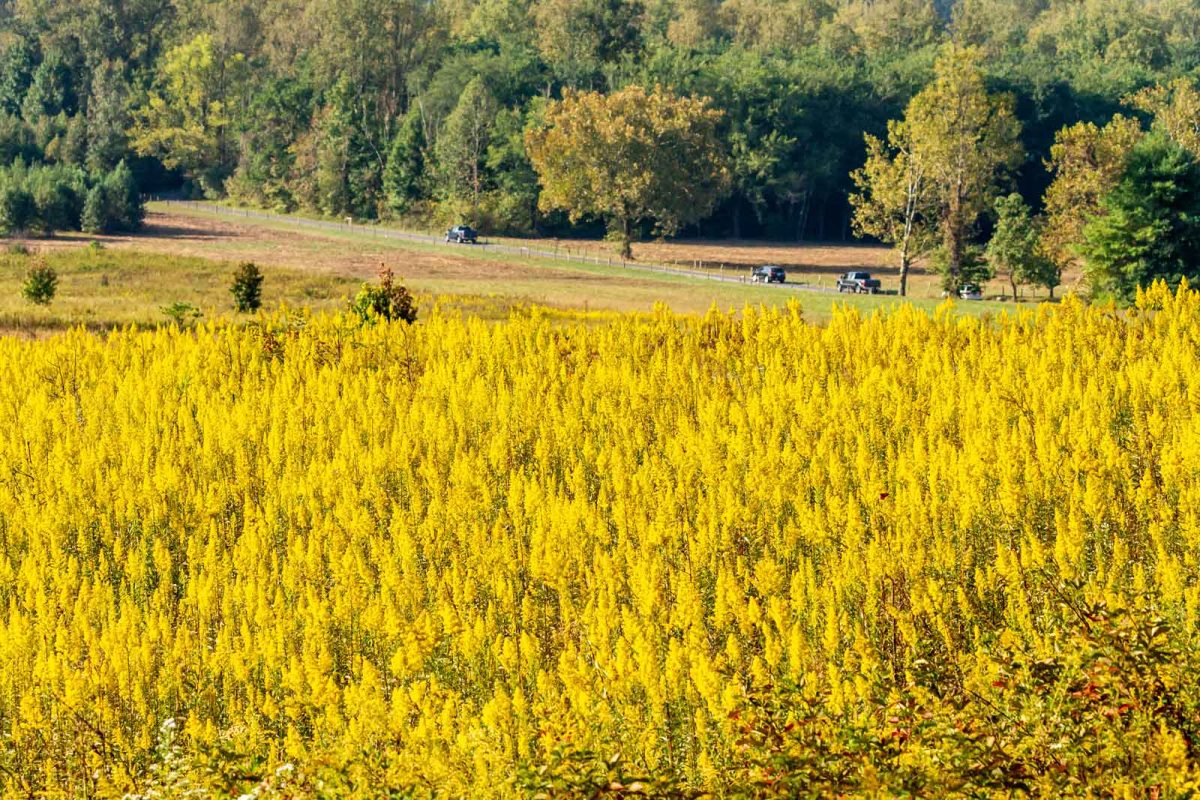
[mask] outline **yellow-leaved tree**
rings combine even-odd
[[[1125,101],[1139,110],[1152,114],[1155,128],[1162,131],[1191,153],[1200,158],[1200,82],[1187,78],[1179,78],[1166,85],[1160,85],[1145,89]]]
[[[183,170],[206,190],[218,191],[233,167],[235,158],[234,143],[230,134],[229,98],[247,66],[242,54],[222,54],[210,34],[204,33],[170,50],[163,58],[158,85],[151,92],[144,107],[136,112],[131,137],[138,154],[160,158],[168,168]]]
[[[988,93],[980,66],[982,55],[977,49],[948,45],[936,63],[934,80],[911,100],[902,121],[891,121],[886,142],[867,135],[867,163],[852,175],[857,190],[851,196],[856,232],[880,239],[896,248],[900,263],[900,294],[905,294],[910,264],[938,243],[942,249],[941,265],[945,287],[954,292],[963,284],[979,278],[973,272],[982,262],[971,256],[970,237],[978,218],[989,209],[999,190],[999,179],[1018,165],[1023,157],[1012,97]]]
[[[908,274],[914,262],[936,245],[936,219],[931,186],[925,163],[914,154],[908,126],[904,121],[889,121],[887,142],[868,134],[865,137],[867,152],[866,164],[851,175],[857,190],[849,196],[854,213],[853,224],[856,234],[874,237],[893,246],[899,263],[899,293],[906,296]]]
[[[1012,96],[992,94],[986,88],[981,67],[982,53],[978,49],[948,46],[937,61],[934,80],[912,99],[906,110],[905,118],[915,158],[922,163],[932,186],[941,232],[943,282],[948,290],[956,291],[962,283],[971,281],[970,236],[979,217],[989,209],[1000,189],[999,180],[1018,166],[1025,155],[1017,138],[1020,130]]]
[[[1112,189],[1123,174],[1128,154],[1144,135],[1138,120],[1118,115],[1102,127],[1089,122],[1081,122],[1064,128],[1057,133],[1046,166],[1055,175],[1044,196],[1046,223],[1042,236],[1042,248],[1055,262],[1060,269],[1066,269],[1078,259],[1077,247],[1083,240],[1083,228],[1088,221],[1102,213],[1101,201]]]
[[[634,228],[644,222],[652,222],[657,232],[668,235],[706,216],[729,189],[727,158],[716,131],[722,112],[710,108],[706,99],[679,97],[659,86],[649,92],[637,85],[609,94],[566,91],[563,98],[547,106],[543,123],[527,132],[527,147],[542,188],[539,204],[543,210],[566,210],[573,220],[595,215],[604,219],[624,258],[631,258]]]

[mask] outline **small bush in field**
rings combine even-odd
[[[235,271],[233,281],[230,289],[234,299],[236,310],[241,313],[250,313],[258,310],[261,306],[261,290],[264,277],[260,269],[252,262],[244,262]]]
[[[188,303],[177,301],[169,305],[161,308],[162,313],[168,317],[176,326],[183,327],[199,319],[203,314],[199,309]]]
[[[367,323],[376,319],[401,320],[411,324],[417,319],[417,309],[415,301],[410,292],[403,285],[395,283],[392,271],[385,267],[381,267],[379,274],[380,281],[378,285],[364,284],[357,295],[351,303],[351,310]]]
[[[58,278],[55,270],[43,261],[39,260],[28,272],[21,291],[22,295],[27,301],[36,305],[48,305],[55,296]]]

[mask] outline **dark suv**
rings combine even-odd
[[[475,244],[477,241],[477,233],[473,228],[464,225],[460,225],[449,229],[446,235],[446,242],[465,243]]]
[[[757,283],[785,283],[786,279],[786,273],[783,267],[771,265],[767,265],[753,268],[751,275],[751,281]]]

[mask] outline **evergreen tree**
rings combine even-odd
[[[97,183],[91,187],[86,196],[81,217],[81,229],[85,232],[95,234],[107,233],[109,229],[108,204],[105,190],[103,184]]]
[[[479,199],[484,187],[484,160],[489,143],[497,109],[495,99],[482,79],[477,77],[471,80],[463,90],[456,106],[447,119],[439,136],[436,149],[441,190],[444,197],[451,200],[464,200],[469,203],[472,222],[478,224]]]
[[[32,192],[39,226],[48,235],[60,230],[71,230],[77,228],[79,222],[77,198],[75,194],[60,174],[48,174],[40,176]]]
[[[1133,300],[1139,287],[1144,287],[1160,279],[1175,287],[1185,278],[1194,283],[1200,276],[1200,164],[1188,150],[1162,134],[1147,135],[1130,153],[1124,175],[1102,203],[1103,215],[1094,218],[1084,229],[1083,253],[1086,273],[1095,292],[1127,303]]]
[[[29,191],[20,183],[10,180],[0,190],[0,226],[8,235],[27,232],[36,220],[36,205],[33,197]]]
[[[411,206],[412,202],[421,196],[425,165],[424,157],[426,144],[423,126],[419,115],[411,110],[404,118],[392,141],[383,178],[383,184],[388,207],[394,214],[404,214]]]
[[[242,262],[235,272],[230,289],[234,299],[236,310],[241,313],[250,313],[258,310],[261,306],[261,289],[264,277],[261,271],[254,262]]]
[[[104,190],[109,211],[110,222],[120,230],[135,231],[141,228],[144,218],[144,206],[137,183],[126,162],[122,160],[113,171],[104,179]]]
[[[29,270],[21,290],[22,296],[29,302],[36,305],[49,305],[56,293],[58,280],[57,272],[42,260],[40,260]]]

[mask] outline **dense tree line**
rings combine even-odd
[[[1059,131],[1068,125],[1106,125],[1116,112],[1147,116],[1157,88],[1200,71],[1200,6],[1190,0],[621,0],[87,0],[75,3],[39,0],[10,5],[0,21],[0,163],[41,162],[105,173],[127,159],[145,190],[178,187],[269,207],[373,218],[465,219],[492,230],[558,232],[603,221],[605,213],[574,215],[545,200],[530,155],[530,132],[543,127],[548,106],[567,92],[614,94],[633,86],[707,100],[724,151],[720,177],[728,190],[698,218],[676,220],[687,233],[833,239],[852,235],[854,180],[871,147],[888,149],[888,120],[901,120],[920,91],[935,81],[935,63],[948,44],[977,54],[978,78],[1013,129],[999,180],[1040,212]],[[996,214],[981,195],[938,212],[963,234],[942,243],[956,273],[977,258],[965,234],[994,223]],[[1121,102],[1137,95],[1145,102],[1132,111]],[[655,220],[631,220],[649,233]]]
[[[849,233],[849,173],[863,162],[862,131],[883,136],[887,124],[931,78],[938,49],[948,39],[981,48],[988,86],[1012,93],[1025,157],[1014,172],[1019,186],[1032,201],[1049,180],[1042,165],[1060,127],[1081,121],[1100,123],[1118,110],[1121,97],[1200,68],[1200,9],[1190,0],[1145,3],[1132,0],[964,0],[951,4],[922,0],[348,0],[157,0],[40,1],[10,5],[0,24],[0,163],[20,157],[110,171],[122,160],[143,156],[134,167],[144,184],[163,184],[158,162],[200,190],[269,205],[367,217],[439,211],[450,218],[471,210],[483,221],[512,231],[563,222],[538,218],[536,182],[521,133],[564,88],[615,91],[633,84],[711,98],[730,148],[732,188],[728,198],[699,224],[704,232],[833,238]]]
[[[71,230],[93,233],[111,233],[136,230],[141,227],[144,213],[142,197],[133,174],[123,160],[110,172],[90,173],[81,167],[60,163],[27,163],[19,156],[8,167],[0,167],[0,233],[7,235],[39,234],[49,236],[58,231]]]

